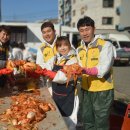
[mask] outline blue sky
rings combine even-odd
[[[40,20],[46,19],[49,18],[53,18],[58,17],[58,0],[1,0],[2,14],[2,21],[23,21],[34,22]]]

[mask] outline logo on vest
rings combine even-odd
[[[51,56],[51,52],[49,50],[48,52],[44,54],[44,57]]]

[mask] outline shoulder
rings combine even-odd
[[[102,46],[106,44],[107,41],[103,39],[99,38],[97,39],[97,43],[98,45],[102,45]]]
[[[76,52],[77,54],[83,50],[84,50],[84,49],[83,45],[80,45],[76,50]]]
[[[109,41],[105,40],[105,45],[103,46],[113,48],[113,44]]]
[[[46,47],[46,43],[43,42],[39,47],[41,49],[42,49]]]

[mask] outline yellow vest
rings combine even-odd
[[[56,48],[55,44],[53,48],[52,48],[45,43],[44,43],[40,46],[43,56],[43,60],[44,58],[45,63],[54,56],[56,55],[57,51],[56,52]]]
[[[113,89],[113,83],[112,72],[112,68],[103,78],[99,78],[96,76],[92,76],[84,74],[82,76],[82,82],[81,84],[83,89],[94,92],[100,91]],[[85,50],[85,46],[81,45],[78,49],[78,53],[80,60],[81,63],[83,67],[91,68],[96,66],[98,64],[99,60],[100,53],[102,48],[105,44],[105,41],[101,39],[98,39],[95,44],[94,44],[90,47],[88,47],[88,51]]]
[[[57,61],[57,56],[56,59],[55,64],[58,65],[62,66],[66,64],[66,62],[74,58],[76,58],[76,56],[77,55],[73,54],[71,55],[70,55],[66,58],[64,58],[59,61]]]

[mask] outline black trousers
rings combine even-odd
[[[5,75],[1,75],[0,78],[0,86],[2,89],[5,85],[7,80],[7,76]]]

